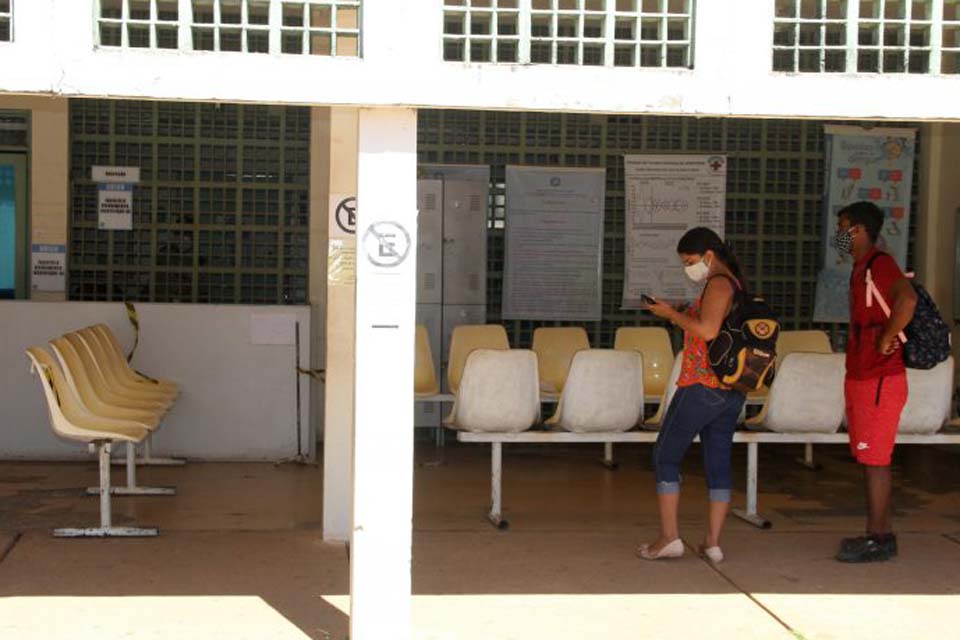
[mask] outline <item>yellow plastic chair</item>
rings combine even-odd
[[[562,393],[574,355],[579,351],[590,349],[589,339],[585,330],[581,327],[542,327],[534,330],[532,345],[532,350],[537,354],[540,379],[541,394],[548,397],[559,397]]]
[[[643,423],[644,428],[654,430],[659,429],[665,417],[669,404],[672,400],[677,388],[677,384],[682,368],[683,349],[675,356],[673,366],[665,388],[661,397],[657,412]]]
[[[90,330],[82,330],[69,335],[78,336],[75,345],[78,349],[84,347],[88,350],[96,363],[109,383],[118,390],[128,390],[132,393],[141,395],[172,404],[177,397],[177,392],[159,386],[145,380],[135,379],[126,376],[120,363],[126,361],[117,358],[113,350],[108,348],[105,341],[97,332]]]
[[[170,406],[169,401],[155,396],[140,394],[117,388],[106,377],[104,369],[99,366],[84,342],[75,334],[68,334],[63,337],[52,340],[51,344],[56,347],[59,353],[71,353],[76,355],[79,360],[79,365],[75,370],[81,370],[85,372],[96,394],[103,402],[117,406],[142,409],[163,415]],[[71,372],[76,368],[70,365]],[[72,351],[67,347],[72,347]]]
[[[438,394],[440,390],[427,330],[424,325],[416,325],[415,377],[415,385],[414,392],[416,397],[420,398],[432,396]]]
[[[631,350],[640,352],[643,357],[643,375],[644,393],[653,396],[662,396],[666,389],[668,380],[674,364],[674,355],[669,333],[664,327],[622,327],[616,330],[614,350]]]
[[[118,340],[110,327],[104,324],[99,324],[92,327],[88,328],[100,335],[105,346],[109,348],[114,354],[115,358],[122,364],[123,373],[125,377],[136,381],[147,382],[155,385],[168,392],[172,392],[175,396],[178,392],[178,386],[170,380],[149,378],[134,369],[128,364],[126,356]]]
[[[157,528],[127,527],[116,527],[112,525],[110,473],[110,454],[113,443],[124,442],[132,445],[145,439],[150,431],[137,423],[94,415],[87,410],[66,381],[62,372],[51,356],[43,348],[31,347],[26,350],[34,372],[38,374],[46,402],[51,428],[58,437],[95,447],[98,455],[100,483],[98,490],[100,498],[100,526],[89,528],[58,528],[52,533],[57,537],[141,537],[158,535]]]
[[[454,328],[451,337],[447,375],[450,392],[456,395],[458,391],[467,359],[470,353],[478,349],[506,350],[510,349],[508,338],[505,329],[500,325],[461,325]]]
[[[137,422],[150,431],[156,430],[163,412],[150,409],[148,405],[122,402],[112,403],[102,397],[98,392],[97,384],[93,380],[93,375],[87,369],[72,343],[63,338],[52,340],[50,345],[59,362],[66,382],[85,408],[92,414],[110,418]],[[114,395],[114,398],[124,399]]]

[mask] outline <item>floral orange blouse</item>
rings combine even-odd
[[[710,366],[708,356],[706,341],[688,332],[684,332],[684,338],[683,359],[681,365],[681,371],[677,383],[677,387],[686,387],[698,384],[714,389],[722,387],[719,380]],[[701,303],[699,298],[686,312],[688,316],[695,317],[699,314]]]

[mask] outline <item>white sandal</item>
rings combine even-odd
[[[661,547],[659,551],[655,552],[650,551],[651,545],[640,545],[637,550],[638,557],[647,560],[670,559],[683,557],[684,551],[684,545],[682,539],[678,538],[667,544]]]
[[[724,561],[724,554],[719,546],[714,546],[708,547],[703,544],[701,544],[698,549],[698,553],[701,558],[705,559],[714,564],[718,564]]]

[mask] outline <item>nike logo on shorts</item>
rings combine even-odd
[[[869,448],[869,444],[865,442],[859,442],[857,445],[857,450],[861,451]]]

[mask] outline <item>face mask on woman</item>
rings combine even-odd
[[[701,282],[706,279],[709,274],[709,267],[705,262],[704,258],[702,257],[696,264],[689,265],[684,267],[684,271],[689,279],[696,283]]]

